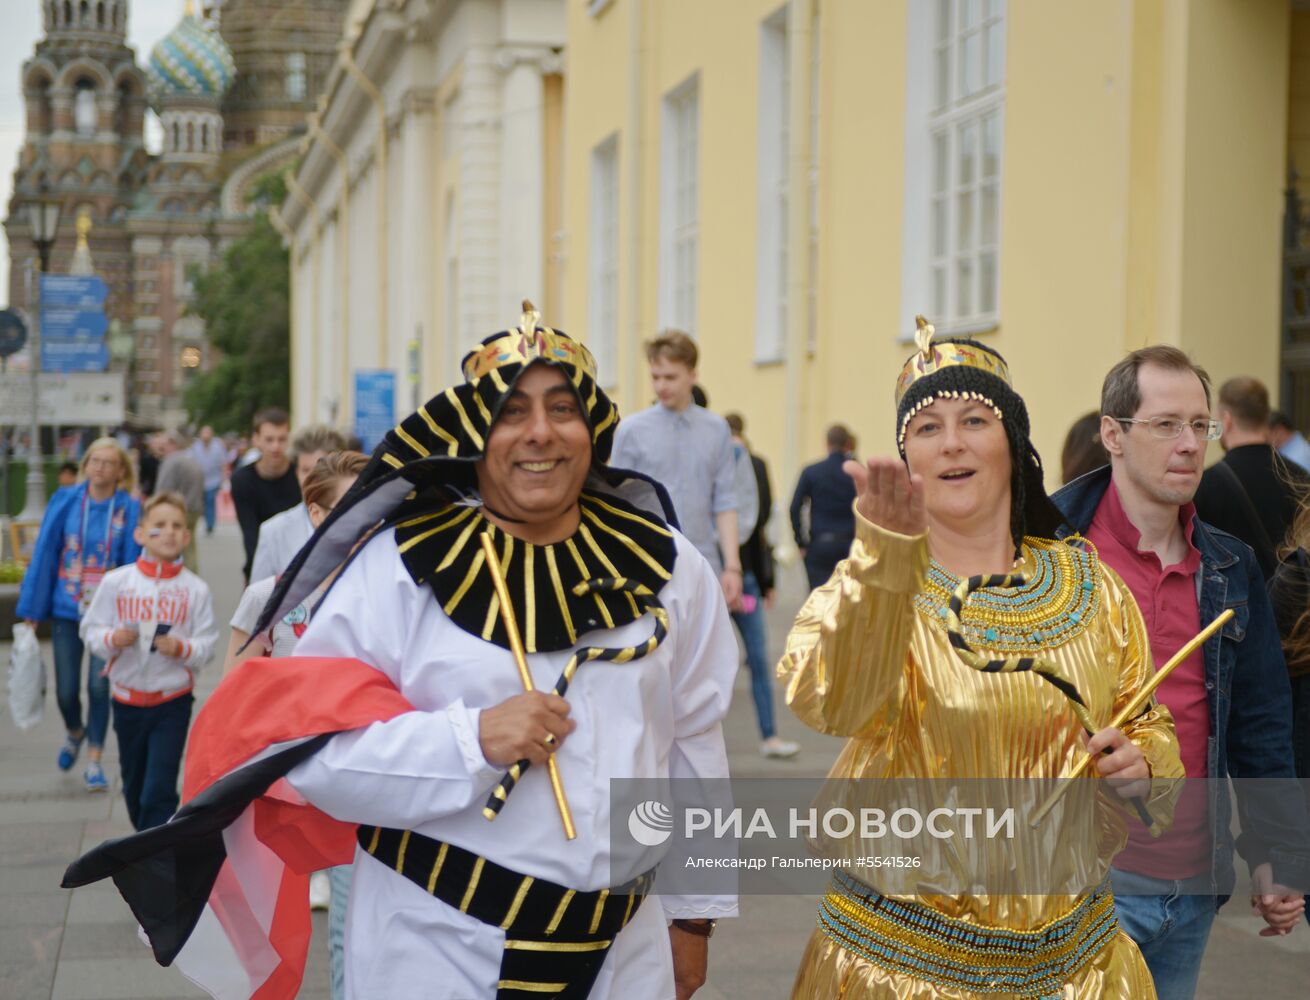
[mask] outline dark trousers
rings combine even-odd
[[[814,538],[807,548],[804,559],[810,589],[813,590],[827,582],[839,561],[848,556],[853,537],[823,534]]]
[[[136,831],[161,825],[172,816],[179,804],[177,782],[194,700],[190,693],[157,706],[140,707],[113,702],[113,722],[118,741],[124,796],[130,818]]]
[[[88,664],[87,682],[88,711],[84,728],[80,692],[84,647],[79,635],[79,625],[77,621],[56,618],[52,620],[52,645],[54,657],[57,702],[67,731],[71,734],[84,729],[89,747],[98,749],[104,746],[109,714],[109,682],[103,671],[105,662],[93,656],[87,656]]]

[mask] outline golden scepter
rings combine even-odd
[[[535,688],[528,666],[513,607],[490,532],[482,532],[480,539],[493,583],[501,608],[501,616],[506,628],[511,649],[525,691],[532,692]],[[576,832],[569,806],[566,799],[556,760],[552,751],[545,762],[567,840],[576,839]]]
[[[1132,699],[1111,721],[1109,728],[1119,728],[1137,716],[1163,681],[1198,648],[1234,616],[1234,611],[1230,608],[1222,613],[1174,654],[1137,693]],[[1073,769],[1070,775],[1034,813],[1029,825],[1036,828],[1074,780],[1084,773],[1095,758],[1088,753]]]

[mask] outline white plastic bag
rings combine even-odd
[[[13,645],[11,651],[8,680],[8,694],[11,715],[16,726],[21,730],[30,729],[42,720],[46,688],[46,676],[34,627],[23,622],[16,622],[13,627]]]

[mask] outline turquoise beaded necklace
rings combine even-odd
[[[991,588],[975,591],[961,616],[964,637],[976,647],[1008,653],[1029,653],[1060,646],[1081,634],[1099,611],[1101,571],[1095,552],[1081,538],[1074,544],[1027,538],[1023,546],[1025,585],[1017,588]],[[933,558],[927,572],[924,589],[915,597],[916,609],[934,625],[945,630],[946,605],[960,580]]]

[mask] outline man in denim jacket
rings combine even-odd
[[[1298,891],[1310,887],[1310,821],[1300,792],[1293,780],[1290,686],[1261,572],[1248,545],[1200,521],[1191,502],[1201,477],[1207,441],[1218,438],[1218,428],[1210,416],[1210,377],[1175,347],[1155,346],[1132,352],[1108,373],[1102,391],[1101,437],[1112,463],[1071,483],[1053,496],[1070,526],[1096,544],[1103,561],[1123,577],[1142,609],[1157,667],[1227,607],[1235,617],[1163,683],[1157,697],[1173,711],[1187,777],[1216,779],[1190,783],[1179,803],[1173,827],[1158,841],[1134,829],[1112,872],[1118,921],[1144,952],[1161,1000],[1192,998],[1215,912],[1234,889],[1233,847],[1237,846],[1253,872],[1252,903],[1267,923],[1265,937],[1290,932],[1305,906]],[[1229,775],[1238,780],[1237,799],[1242,836],[1235,845],[1230,827]]]

